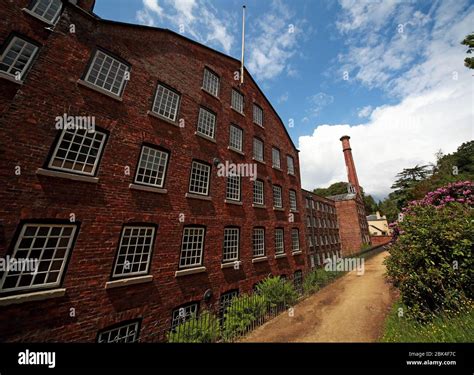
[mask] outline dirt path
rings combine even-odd
[[[385,267],[382,263],[387,254],[383,252],[368,259],[365,263],[365,273],[359,277],[354,270],[295,306],[293,317],[287,312],[282,314],[261,326],[244,338],[243,342],[376,342],[382,332],[384,320],[395,298],[395,292],[384,279]]]

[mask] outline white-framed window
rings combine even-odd
[[[62,6],[61,0],[35,0],[28,9],[33,13],[39,18],[53,25],[57,20],[59,16]]]
[[[243,131],[241,128],[232,124],[230,125],[229,146],[232,148],[239,151],[242,151],[243,135]]]
[[[221,294],[219,301],[219,317],[222,319],[230,306],[231,306],[232,300],[237,297],[238,297],[239,293],[239,289],[235,289]]]
[[[293,190],[289,190],[289,194],[290,210],[293,211],[297,211],[297,204],[296,191]]]
[[[273,206],[276,208],[281,208],[283,207],[282,198],[282,190],[281,186],[275,185],[273,185]]]
[[[192,161],[191,172],[189,188],[189,192],[192,193],[202,195],[209,195],[210,172],[211,168],[210,165],[196,161]]]
[[[36,45],[25,40],[18,36],[13,36],[8,45],[2,53],[0,60],[0,72],[12,77],[21,82],[24,78],[31,64],[39,49]]]
[[[291,233],[292,235],[292,252],[297,252],[300,250],[299,235],[299,230],[295,228],[293,228]]]
[[[173,310],[172,315],[171,329],[174,330],[178,325],[183,323],[190,319],[198,317],[199,311],[199,302],[193,302],[179,307]]]
[[[85,77],[85,81],[106,91],[118,96],[122,94],[125,83],[129,75],[130,67],[117,59],[100,50],[97,49]]]
[[[85,129],[64,129],[61,134],[48,164],[48,168],[53,169],[80,174],[92,176],[96,174],[99,162],[105,143],[107,137],[105,133],[97,130],[93,132],[89,132]]]
[[[294,273],[294,275],[293,280],[295,289],[300,293],[302,293],[303,289],[303,274],[302,270],[296,270]]]
[[[202,265],[204,245],[205,231],[205,227],[184,227],[183,233],[181,251],[180,257],[179,268],[190,268]]]
[[[253,141],[253,158],[259,161],[264,161],[264,146],[263,141],[257,138],[254,138]]]
[[[275,254],[283,254],[284,252],[284,229],[280,228],[276,228],[278,229],[275,229]]]
[[[210,111],[206,109],[201,107],[199,113],[197,129],[197,132],[203,135],[213,139],[215,138],[216,115]]]
[[[311,217],[309,216],[307,216],[307,227],[311,227]]]
[[[176,121],[179,105],[180,100],[180,96],[178,93],[162,84],[158,83],[152,109],[153,112],[163,117],[172,121]]]
[[[258,179],[254,181],[253,188],[253,203],[259,205],[264,205],[264,182],[261,180],[258,180]]]
[[[229,227],[224,229],[224,233],[223,256],[223,263],[237,261],[239,258],[240,233],[240,229],[236,227]]]
[[[229,200],[236,201],[240,201],[241,199],[241,177],[238,175],[230,175],[227,177],[226,192],[226,199]]]
[[[263,111],[261,107],[255,104],[253,106],[253,121],[258,125],[263,127]]]
[[[24,260],[19,270],[15,270],[7,269],[0,273],[0,293],[17,292],[25,292],[40,289],[47,289],[58,287],[61,283],[68,259],[72,250],[75,234],[77,230],[77,226],[73,224],[33,223],[24,223],[21,228],[20,233],[15,243],[11,258]]]
[[[137,342],[139,337],[140,327],[140,320],[137,320],[125,323],[106,328],[103,330],[99,331],[97,338],[97,343],[130,343]]]
[[[136,183],[161,188],[165,185],[164,184],[169,154],[168,152],[147,146],[142,146],[139,162],[135,178]]]
[[[294,175],[295,174],[294,165],[294,160],[292,156],[288,155],[287,156],[287,162],[288,174]]]
[[[272,166],[275,168],[281,168],[280,153],[279,149],[278,149],[274,147],[272,149]]]
[[[112,275],[113,278],[121,278],[148,274],[149,270],[155,232],[155,226],[148,226],[128,225],[123,227],[117,255]]]
[[[310,234],[308,237],[308,244],[311,248],[313,246],[312,237]]]
[[[253,233],[253,257],[260,257],[265,256],[265,232],[264,228],[254,228]]]
[[[220,96],[219,95],[219,92],[220,80],[219,76],[214,73],[210,70],[206,68],[204,70],[203,79],[203,83],[202,88],[209,93],[216,97]]]
[[[310,207],[310,199],[308,198],[306,198],[305,203],[306,201],[305,206],[308,210]]]
[[[232,88],[231,107],[234,109],[238,112],[242,114],[243,114],[244,110],[244,99],[243,95],[236,90]]]

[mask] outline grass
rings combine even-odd
[[[459,312],[445,312],[435,316],[431,322],[423,324],[413,320],[406,316],[406,314],[399,318],[399,308],[406,313],[407,309],[400,301],[394,304],[389,315],[386,320],[384,333],[381,339],[382,342],[474,342],[474,302],[469,303],[463,311]]]

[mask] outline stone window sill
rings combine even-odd
[[[19,85],[23,85],[23,80],[17,80],[15,77],[8,74],[3,73],[5,72],[0,72],[0,78],[2,78],[11,82],[15,83]]]
[[[252,260],[252,263],[257,263],[267,261],[268,257],[267,259],[267,256],[264,256],[262,257],[253,258]]]
[[[192,193],[190,193],[189,192],[185,194],[185,197],[191,199],[196,199],[200,200],[211,201],[212,199],[212,197],[210,196],[201,195]]]
[[[239,112],[238,110],[231,106],[231,109],[236,113],[244,117],[245,117],[245,113],[243,112]]]
[[[170,124],[174,126],[179,127],[178,123],[156,113],[152,111],[148,110],[147,113],[147,115],[158,119]]]
[[[237,201],[226,199],[223,201],[227,204],[239,205],[241,206],[244,204],[240,201]]]
[[[273,210],[276,211],[284,211],[284,208],[280,207],[273,207]]]
[[[275,256],[275,260],[276,259],[286,258],[287,255],[285,254],[276,254]]]
[[[191,268],[187,269],[179,270],[175,272],[175,277],[185,276],[188,275],[201,273],[206,272],[206,267],[204,266],[200,266],[202,267]]]
[[[230,268],[235,268],[235,266],[238,262],[240,268],[241,262],[239,261],[229,261],[231,262],[223,263],[221,265],[221,269]]]
[[[273,169],[278,171],[281,172],[283,171],[280,167],[274,166],[272,164],[272,167]]]
[[[70,173],[53,170],[49,170],[41,168],[39,168],[36,172],[37,175],[41,175],[50,177],[54,177],[67,179],[75,181],[87,182],[92,183],[97,183],[99,182],[99,178],[97,177],[78,175]]]
[[[213,143],[217,143],[217,141],[215,139],[200,133],[196,131],[194,134],[197,136],[206,140]]]
[[[105,287],[105,289],[111,289],[126,286],[144,283],[150,282],[154,279],[152,275],[146,275],[144,276],[132,277],[128,278],[110,281],[106,282]]]
[[[5,306],[13,304],[17,304],[29,302],[45,300],[53,298],[63,297],[66,293],[66,288],[58,288],[60,289],[45,290],[28,293],[24,294],[8,296],[0,298],[0,306]]]
[[[226,147],[231,151],[232,151],[240,155],[245,156],[245,153],[243,152],[242,151],[230,146]]]
[[[165,194],[167,193],[167,189],[149,186],[142,185],[138,184],[131,183],[130,185],[129,183],[129,188],[133,190],[136,190],[150,192],[154,193]]]
[[[260,160],[253,157],[252,160],[262,164],[266,165],[266,162],[264,160]]]
[[[302,253],[302,251],[295,251],[293,252],[292,253],[293,256],[301,255]]]
[[[264,205],[256,204],[252,204],[252,207],[262,209],[266,209],[266,206]]]
[[[80,78],[77,82],[78,84],[88,88],[97,92],[105,95],[117,101],[122,102],[123,100],[121,96],[116,95],[90,83],[81,79]]]

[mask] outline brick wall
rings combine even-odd
[[[0,79],[0,150],[2,157],[0,176],[3,192],[0,198],[1,235],[0,256],[5,256],[10,251],[21,220],[42,219],[68,219],[74,214],[80,229],[62,284],[67,291],[64,297],[0,307],[0,341],[94,341],[98,330],[127,319],[142,318],[141,341],[151,341],[160,330],[170,327],[171,310],[184,303],[197,300],[204,309],[203,293],[208,289],[213,291],[212,304],[225,291],[238,288],[240,293],[249,292],[255,283],[270,274],[290,274],[307,267],[304,246],[302,255],[291,255],[291,228],[300,229],[300,243],[304,245],[305,229],[299,213],[303,212],[298,155],[279,118],[248,74],[241,91],[245,96],[245,117],[230,108],[231,89],[238,84],[232,76],[240,68],[237,61],[167,31],[102,22],[72,6],[67,6],[53,32],[43,29],[46,25],[21,10],[29,1],[8,2],[0,8],[0,43],[5,44],[11,32],[17,31],[43,45],[23,85]],[[110,132],[97,173],[98,183],[82,182],[36,174],[44,166],[58,133],[54,126],[54,117],[64,114],[95,116],[96,125]],[[258,163],[258,176],[265,181],[266,209],[252,208],[252,183],[247,179],[242,182],[243,206],[225,204],[225,179],[217,177],[213,166],[210,188],[211,202],[185,198],[192,159],[200,159],[212,164],[215,158],[241,163],[252,163],[252,140],[256,135],[265,142],[265,164]],[[104,286],[110,278],[122,226],[131,221],[158,224],[150,268],[153,282],[106,290]],[[92,52],[100,46],[131,64],[131,80],[127,83],[121,102],[77,83],[86,71]],[[166,195],[132,190],[128,186],[133,180],[141,146],[144,142],[163,147],[171,152],[165,184]],[[178,266],[183,225],[198,224],[206,226],[204,257],[205,273],[175,277]],[[184,120],[184,129],[146,114],[151,107],[158,80],[181,92],[179,118]],[[228,225],[240,225],[240,269],[221,269],[223,228]],[[194,134],[200,104],[217,112],[217,142],[213,143]],[[252,230],[254,226],[265,226],[268,261],[252,264]],[[221,77],[221,90],[218,99],[201,90],[203,69],[206,65]],[[244,129],[244,156],[228,150],[230,122]],[[287,257],[274,260],[274,230],[276,226],[285,228],[285,246]],[[271,183],[282,185],[285,211],[281,212],[272,210]],[[264,113],[264,129],[252,123],[252,102],[262,106]],[[297,191],[298,209],[293,222],[289,221],[289,188]],[[275,144],[281,151],[282,171],[271,168],[271,148]],[[294,157],[296,176],[289,176],[286,171],[286,154]],[[74,34],[69,33],[71,23],[77,28]],[[14,174],[19,165],[22,174]],[[179,220],[180,214],[184,214],[184,223]]]
[[[392,237],[390,236],[370,236],[372,246],[379,246],[387,244],[392,240]]]

